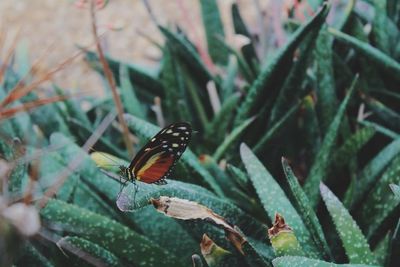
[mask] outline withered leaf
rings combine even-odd
[[[170,217],[183,220],[196,220],[200,219],[214,224],[224,229],[227,238],[243,255],[242,246],[247,240],[235,229],[233,225],[229,223],[221,216],[213,212],[212,210],[205,206],[201,205],[196,202],[178,198],[174,197],[162,196],[157,199],[150,199],[150,201],[157,210],[158,211]]]

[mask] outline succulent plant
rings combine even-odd
[[[234,33],[247,37],[244,45],[238,48],[226,41],[217,2],[213,0],[200,0],[208,47],[207,54],[179,28],[157,25],[165,39],[159,68],[155,71],[91,51],[84,51],[88,63],[107,81],[114,80],[118,94],[106,93],[104,98],[86,97],[77,98],[65,97],[63,90],[54,86],[55,97],[32,110],[28,104],[40,98],[33,88],[16,95],[14,89],[22,81],[33,81],[34,75],[22,71],[30,68],[26,60],[20,59],[24,64],[7,64],[0,73],[0,154],[1,195],[0,210],[0,255],[7,255],[1,266],[290,266],[400,266],[400,212],[400,118],[398,85],[400,74],[400,52],[398,45],[400,21],[398,1],[335,1],[331,4],[316,0],[302,1],[288,11],[282,31],[254,36],[243,20],[237,3],[231,4]],[[195,130],[192,141],[165,186],[138,182],[121,188],[121,180],[111,178],[120,165],[127,165],[131,158],[125,145],[128,138],[136,151],[168,122],[189,121]],[[27,234],[7,211],[16,205],[40,215],[40,224]],[[118,96],[125,114],[114,121]],[[11,110],[13,103],[25,105],[22,112]],[[266,230],[273,225],[278,213],[275,230],[269,238]],[[127,135],[121,124],[121,117],[131,133]],[[81,108],[84,100],[89,108]]]

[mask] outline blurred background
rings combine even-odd
[[[45,72],[76,52],[76,45],[83,46],[93,44],[93,36],[91,30],[89,8],[88,4],[80,0],[43,0],[39,1],[19,0],[1,0],[0,5],[0,23],[10,37],[5,40],[11,42],[13,38],[9,38],[20,32],[20,45],[27,46],[29,53],[29,58],[33,61],[40,57],[45,51],[46,55],[39,66],[39,72]],[[144,1],[138,0],[117,0],[108,2],[107,7],[97,12],[99,29],[99,33],[105,33],[102,40],[104,50],[114,58],[127,62],[131,62],[156,68],[161,58],[161,52],[149,39],[162,43],[163,38],[145,7]],[[161,25],[180,25],[191,39],[206,45],[198,0],[162,1],[162,6],[159,1],[149,0],[148,3]],[[271,6],[268,1],[246,0],[244,1],[237,1],[244,19],[249,27],[256,35],[259,31],[260,19],[264,20],[263,27],[272,27],[272,16],[284,16],[283,7],[295,1],[277,1]],[[55,82],[63,88],[79,88],[89,90],[101,86],[101,78],[94,72],[81,60],[53,77]],[[218,1],[228,43],[232,41],[234,37],[230,13],[230,8],[233,1]]]

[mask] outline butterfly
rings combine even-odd
[[[152,183],[162,185],[167,183],[166,179],[171,173],[174,166],[182,155],[191,139],[192,129],[190,124],[185,122],[177,122],[169,125],[156,134],[135,156],[128,167],[124,166],[119,167],[122,176],[128,181],[135,183],[135,181],[140,181],[146,183]]]

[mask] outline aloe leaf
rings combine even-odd
[[[203,265],[202,258],[197,254],[193,254],[191,258],[192,258],[192,266],[195,267],[203,267]]]
[[[182,109],[184,109],[186,113],[190,112],[187,109],[186,105],[177,105],[177,103],[182,103],[185,101],[184,96],[184,90],[183,77],[177,61],[174,57],[169,46],[167,44],[164,48],[161,75],[161,80],[163,85],[165,89],[165,99],[163,99],[163,103],[165,106],[165,110],[169,110],[167,116],[173,120],[183,120]]]
[[[390,216],[396,216],[395,211],[400,205],[400,199],[397,198],[390,192],[389,183],[400,184],[400,157],[398,154],[390,164],[377,182],[369,192],[367,197],[360,209],[360,225],[364,230],[368,238],[373,237],[378,229],[381,227],[385,219]]]
[[[65,164],[64,159],[60,153],[56,152],[52,152],[46,154],[41,157],[39,164],[40,164],[39,173],[40,177],[39,184],[41,188],[46,189],[52,186],[55,182],[54,177],[57,177],[61,169],[65,168]],[[64,182],[62,186],[57,193],[57,198],[64,201],[69,201],[71,198],[76,186],[78,185],[78,175],[74,174],[71,174],[68,179]],[[40,195],[43,193],[39,191]]]
[[[238,62],[237,58],[232,55],[230,56],[229,57],[228,64],[226,72],[226,75],[223,80],[222,83],[221,88],[222,86],[222,91],[221,96],[223,104],[234,94],[235,85],[235,81],[238,71]]]
[[[300,185],[297,178],[294,174],[286,159],[282,158],[282,164],[284,172],[292,194],[295,200],[295,204],[304,223],[312,236],[312,240],[319,249],[319,257],[323,259],[329,260],[333,259],[331,253],[320,224],[318,219],[306,195]]]
[[[166,28],[159,26],[160,30],[167,40],[169,45],[173,52],[181,58],[185,64],[200,80],[204,85],[210,80],[212,79],[212,75],[201,60],[197,52],[183,37],[172,32]]]
[[[367,43],[360,41],[353,37],[337,30],[330,28],[328,31],[335,37],[342,41],[346,42],[348,44],[356,50],[374,63],[383,71],[390,75],[390,76],[395,78],[400,76],[400,64],[389,56],[377,49],[373,47]]]
[[[136,265],[145,266],[183,266],[181,262],[173,255],[167,252],[165,249],[150,241],[145,237],[132,231],[127,227],[119,223],[108,218],[77,206],[57,200],[50,199],[47,204],[40,212],[42,218],[65,226],[69,229],[75,229],[80,237],[99,245],[117,256],[126,260]]]
[[[240,155],[248,173],[249,177],[266,212],[271,220],[272,222],[274,219],[275,213],[280,213],[285,218],[287,223],[292,227],[304,251],[306,251],[311,257],[319,257],[318,247],[313,243],[311,235],[295,208],[294,208],[284,192],[279,185],[263,165],[246,145],[243,142],[240,147]]]
[[[86,253],[90,255],[90,257],[83,257],[87,262],[94,264],[102,264],[108,266],[122,266],[121,262],[114,254],[93,242],[86,240],[86,239],[74,236],[66,236],[58,241],[57,244],[60,248],[77,255],[78,256],[83,254],[81,253]]]
[[[377,123],[366,120],[361,120],[363,121],[358,121],[358,123],[364,126],[373,128],[378,132],[392,139],[396,139],[400,137],[400,135],[393,131],[378,124]]]
[[[225,139],[222,144],[218,147],[213,155],[213,157],[215,161],[219,161],[223,155],[232,145],[236,144],[238,140],[243,133],[254,120],[256,118],[250,118],[245,121],[240,125],[232,130],[232,131]]]
[[[233,24],[234,29],[236,34],[238,34],[246,36],[251,42],[247,44],[242,47],[241,51],[247,63],[251,68],[253,73],[257,73],[257,65],[259,64],[259,60],[256,53],[253,43],[252,38],[252,36],[246,26],[241,16],[237,3],[233,3],[231,7],[231,11]]]
[[[374,249],[373,252],[378,264],[382,266],[384,266],[384,265],[387,260],[388,254],[389,254],[390,238],[390,233],[388,233],[379,242]]]
[[[275,56],[264,69],[262,69],[259,75],[252,85],[245,99],[239,108],[235,120],[235,126],[240,125],[245,119],[254,115],[260,110],[260,107],[265,105],[265,99],[271,99],[268,101],[273,101],[275,98],[281,85],[289,72],[292,65],[292,58],[294,52],[298,46],[310,32],[319,30],[324,21],[329,9],[327,5],[324,5],[318,13],[308,23],[297,30],[293,35],[288,43],[277,52]]]
[[[298,102],[298,103],[294,105],[289,109],[285,115],[284,115],[277,121],[271,127],[262,137],[256,144],[253,149],[257,153],[261,152],[267,146],[270,141],[280,133],[297,112],[300,106],[300,102]]]
[[[387,6],[386,4],[387,11],[386,11],[388,16],[395,24],[396,22],[398,26],[400,21],[399,18],[400,4],[398,0],[393,0],[395,1],[387,1]]]
[[[189,169],[194,171],[203,181],[208,184],[208,185],[216,194],[220,196],[224,196],[223,190],[220,187],[213,176],[210,175],[208,171],[203,168],[199,162],[194,154],[188,149],[187,149],[183,155],[181,160],[183,164],[185,164]],[[146,137],[148,139],[152,138],[160,129],[160,128],[137,118],[128,114],[125,114],[125,119],[129,127],[142,136]]]
[[[347,159],[354,158],[362,147],[375,135],[376,131],[373,127],[365,127],[360,129],[350,136],[347,139],[334,153],[332,162],[334,163],[331,169],[331,173],[336,169],[340,168],[344,166],[349,163],[341,159]]]
[[[346,24],[349,18],[353,11],[354,5],[355,7],[356,0],[351,0],[347,1],[344,1],[348,4],[345,6],[344,6],[343,10],[338,9],[336,13],[340,13],[340,16],[337,16],[337,18],[333,23],[334,27],[338,29],[342,29]]]
[[[354,199],[353,203],[352,208],[355,208],[359,202],[367,193],[380,177],[379,176],[383,171],[386,166],[400,153],[400,139],[396,139],[389,144],[377,154],[374,158],[370,160],[367,164],[362,170],[358,177],[357,188],[354,193]]]
[[[390,21],[386,14],[386,10],[387,2],[386,0],[372,0],[372,4],[374,8],[374,18],[372,24],[372,31],[373,39],[376,43],[376,46],[378,49],[386,54],[390,55],[390,46],[391,44],[388,30]],[[394,31],[398,31],[394,26],[393,28]]]
[[[317,103],[316,108],[318,112],[321,131],[325,134],[336,113],[337,108],[337,98],[335,90],[335,82],[333,70],[332,57],[332,46],[333,42],[332,37],[327,34],[325,26],[321,31],[316,42],[316,48],[314,54],[315,58],[316,84]]]
[[[9,174],[7,171],[3,172],[3,175],[8,175],[8,179],[5,185],[9,187],[5,189],[15,197],[21,197],[23,194],[22,187],[24,178],[26,178],[27,174],[27,169],[28,165],[25,163],[20,163],[16,162],[14,166],[10,165],[11,169]],[[10,161],[16,160],[25,155],[25,147],[18,138],[14,138],[9,144],[8,141],[3,141],[5,142],[0,141],[0,152],[2,156],[6,159]],[[3,152],[2,150],[6,150]]]
[[[206,168],[213,177],[218,177],[217,183],[218,182],[221,188],[223,188],[224,192],[231,192],[232,194],[232,190],[235,189],[232,181],[228,176],[221,168],[218,164],[216,160],[212,157],[206,154],[202,154],[199,158],[199,160],[204,168]],[[237,201],[240,202],[242,201]]]
[[[238,168],[230,164],[227,165],[227,170],[230,175],[238,186],[245,190],[248,190],[248,186],[250,181],[246,173],[243,172]]]
[[[207,106],[204,104],[205,98],[201,96],[201,90],[195,82],[187,71],[183,71],[184,75],[183,76],[186,83],[186,86],[188,97],[190,100],[190,104],[193,108],[194,109],[194,113],[198,119],[200,123],[202,129],[206,129],[207,126],[209,121],[207,109]]]
[[[219,142],[224,139],[227,132],[228,132],[228,128],[232,120],[234,114],[234,110],[235,110],[240,99],[240,97],[238,94],[234,94],[227,98],[224,102],[220,110],[214,117],[207,127],[205,135],[205,139],[215,141],[215,143]]]
[[[252,82],[253,81],[255,76],[254,76],[249,65],[245,60],[241,54],[233,47],[229,44],[223,40],[217,38],[217,42],[219,42],[220,47],[226,51],[228,53],[230,53],[234,55],[236,59],[241,73],[248,82]]]
[[[228,55],[225,50],[221,48],[219,44],[216,40],[217,37],[223,38],[225,37],[224,30],[219,10],[218,5],[216,0],[201,0],[200,3],[201,7],[201,11],[203,23],[206,35],[208,51],[213,61],[218,64],[225,65],[228,59]]]
[[[262,267],[272,267],[272,266],[271,262],[275,255],[271,247],[266,245],[265,244],[261,242],[248,237],[246,237],[246,238],[248,242],[244,243],[243,246],[243,250],[245,255],[245,259],[249,266]]]
[[[152,184],[139,183],[139,189],[137,193],[134,185],[130,184],[124,188],[117,202],[119,208],[124,211],[140,211],[140,209],[149,205],[149,200],[152,198],[156,199],[162,196],[175,197],[192,201],[194,201],[209,208],[226,219],[230,223],[236,225],[242,229],[248,235],[253,236],[263,231],[263,229],[258,221],[254,220],[241,210],[230,202],[218,197],[208,190],[196,185],[173,180],[170,180],[167,185],[160,186]],[[188,230],[196,231],[196,229],[189,229]]]
[[[400,186],[395,184],[389,184],[390,187],[393,193],[396,197],[398,199],[400,199]]]
[[[51,132],[55,129],[67,135],[71,135],[69,128],[62,116],[57,109],[55,104],[51,104],[42,106],[34,110],[31,115],[32,122],[40,128],[47,138],[49,137]]]
[[[400,261],[398,256],[398,252],[400,249],[400,218],[397,223],[397,225],[393,233],[391,240],[390,248],[388,257],[388,261],[386,265],[386,266],[393,267],[394,267],[400,264]]]
[[[120,183],[115,180],[111,179],[101,172],[99,168],[95,164],[88,154],[75,144],[68,138],[59,133],[54,133],[50,139],[51,144],[55,146],[64,145],[63,149],[60,149],[59,152],[62,157],[64,167],[62,169],[66,168],[70,164],[78,158],[80,158],[79,164],[75,170],[73,170],[76,174],[69,174],[69,175],[63,186],[68,186],[66,191],[66,193],[73,192],[71,201],[78,205],[89,209],[98,213],[106,215],[120,220],[121,214],[117,212],[114,202],[118,194],[120,187]],[[77,183],[73,179],[76,175],[79,173],[81,183]],[[77,187],[74,189],[68,189],[72,186]],[[59,173],[60,168],[58,168]]]
[[[386,106],[382,103],[370,97],[364,97],[365,100],[367,105],[374,113],[385,125],[392,129],[396,131],[400,131],[400,114]]]
[[[356,86],[358,75],[353,81],[353,82],[347,95],[341,104],[338,111],[330,125],[326,133],[321,146],[320,150],[316,156],[315,160],[308,175],[307,179],[304,186],[304,190],[309,197],[309,200],[314,208],[318,203],[319,197],[318,188],[320,181],[326,179],[326,176],[330,162],[330,160],[337,137],[339,133],[341,123],[351,96]]]
[[[304,125],[302,126],[305,143],[306,155],[306,162],[309,167],[315,159],[315,157],[319,150],[321,145],[321,133],[315,108],[315,101],[310,94],[303,99],[302,103],[303,113],[303,117]]]
[[[84,124],[89,128],[93,127],[92,126],[91,123],[86,114],[79,105],[80,104],[75,101],[71,101],[73,100],[66,98],[63,102],[66,108],[67,114],[68,112],[68,117],[72,117],[75,118]],[[57,85],[53,85],[54,90],[56,91],[58,95],[65,95],[65,94],[62,88],[58,87]],[[66,119],[68,118],[63,118]]]
[[[169,252],[184,260],[185,263],[189,264],[189,260],[194,251],[198,251],[199,240],[194,238],[188,230],[178,221],[168,217],[158,212],[151,206],[142,208],[136,212],[128,213],[123,213],[133,220],[138,231],[146,234],[146,237],[159,245],[159,246],[168,248]],[[177,237],[179,237],[179,246],[176,246]]]
[[[52,267],[54,266],[52,262],[40,253],[35,247],[30,244],[27,244],[22,250],[21,255],[17,260],[15,263],[15,266],[37,266],[48,267]]]
[[[74,131],[74,136],[77,137],[78,133],[78,131],[82,132],[81,136],[82,140],[87,140],[92,133],[93,133],[93,129],[84,124],[80,121],[77,120],[73,118],[71,118],[66,121],[70,124],[71,131]],[[127,153],[123,151],[108,139],[107,140],[106,136],[101,136],[98,141],[96,145],[97,149],[100,150],[106,150],[119,156],[120,157],[126,157]]]
[[[107,56],[106,58],[108,62],[116,80],[117,84],[120,85],[120,64],[124,65],[128,70],[128,75],[130,79],[133,86],[137,86],[138,92],[139,93],[138,97],[140,98],[149,100],[149,93],[152,97],[157,96],[163,97],[163,89],[162,85],[155,76],[154,74],[137,66],[128,63],[120,62],[112,58]],[[88,63],[97,71],[102,72],[102,67],[99,61],[98,57],[96,53],[91,51],[86,51],[85,55]]]
[[[120,84],[121,98],[124,106],[127,111],[127,112],[140,118],[144,118],[145,116],[142,105],[138,99],[135,92],[135,89],[132,84],[129,77],[128,67],[124,64],[120,64],[119,74]]]
[[[320,187],[321,194],[326,206],[333,221],[344,248],[347,256],[349,259],[350,263],[359,264],[376,264],[376,261],[371,251],[368,243],[365,237],[357,224],[351,216],[348,211],[343,205],[337,197],[321,182]]]
[[[317,260],[304,257],[296,256],[283,256],[285,257],[274,258],[273,263],[274,267],[300,267],[304,266],[325,267],[342,267],[340,266],[347,267],[377,267],[377,265],[357,264],[336,264],[334,263]]]
[[[274,105],[272,106],[271,113],[269,118],[268,125],[274,125],[278,120],[284,116],[288,109],[290,109],[298,100],[304,93],[302,86],[303,81],[306,80],[306,72],[311,56],[314,46],[318,39],[316,38],[317,32],[312,34],[311,34],[306,38],[304,39],[303,43],[300,47],[299,51],[300,55],[297,60],[293,64],[293,66],[281,89],[280,89]]]

